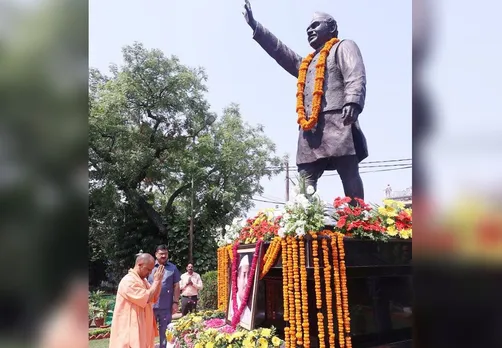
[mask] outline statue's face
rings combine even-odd
[[[327,20],[321,17],[315,16],[311,22],[307,29],[307,36],[309,44],[312,48],[317,49],[321,47],[329,40],[333,37],[332,27],[328,24]]]

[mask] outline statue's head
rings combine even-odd
[[[315,12],[313,18],[311,22],[307,29],[308,42],[312,48],[317,49],[321,47],[329,40],[333,38],[338,36],[338,30],[337,23],[333,17],[325,13],[319,12]]]

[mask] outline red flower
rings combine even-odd
[[[350,202],[351,200],[351,198],[350,197],[346,197],[342,198],[339,197],[334,200],[334,206],[335,208],[339,208],[341,206]]]
[[[344,227],[346,223],[347,217],[348,216],[341,216],[338,221],[337,223],[337,227],[340,228]]]

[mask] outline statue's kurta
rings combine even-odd
[[[312,130],[304,131],[300,128],[296,160],[297,165],[313,162],[322,158],[334,158],[349,155],[357,155],[360,162],[368,156],[366,140],[358,122],[350,126],[344,126],[342,118],[342,108],[349,103],[356,103],[362,111],[364,108],[366,92],[366,76],[364,63],[358,46],[352,40],[342,40],[333,46],[327,58],[321,110],[317,124]],[[276,37],[258,22],[253,37],[268,54],[273,58],[287,71],[297,79],[299,70],[303,58],[285,45]],[[310,115],[312,110],[312,101],[316,68],[320,50],[319,49],[308,68],[304,93],[304,102],[307,119]],[[337,170],[334,160],[332,164],[327,166],[326,170]],[[292,123],[297,117],[292,117]],[[291,100],[295,100],[294,95]]]

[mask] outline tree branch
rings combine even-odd
[[[172,195],[169,198],[167,202],[166,206],[164,210],[165,215],[167,215],[171,213],[172,211],[172,207],[175,199],[185,190],[191,187],[191,184],[185,184],[174,191]]]
[[[147,202],[145,198],[141,195],[134,189],[128,188],[121,185],[119,187],[125,194],[128,199],[132,203],[136,203],[140,209],[144,211],[149,219],[149,220],[153,222],[161,234],[168,236],[168,231],[166,226],[161,215]]]

